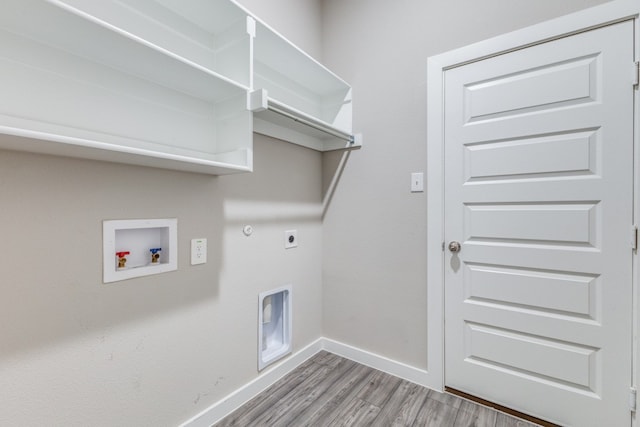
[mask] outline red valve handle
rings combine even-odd
[[[123,258],[125,256],[130,254],[130,252],[128,251],[123,251],[121,252],[116,252],[116,256],[119,258]]]

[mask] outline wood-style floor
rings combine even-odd
[[[324,351],[314,356],[268,389],[219,422],[215,426],[259,426],[263,427],[288,426],[369,426],[391,427],[395,426],[516,427],[533,427],[533,424],[449,394],[439,393]]]

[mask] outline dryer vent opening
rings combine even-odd
[[[291,285],[261,293],[259,294],[258,337],[258,368],[261,370],[272,363],[280,359],[291,352],[292,347],[291,342],[292,319],[291,312]]]

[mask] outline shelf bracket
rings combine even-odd
[[[246,20],[247,28],[247,33],[250,37],[255,38],[256,36],[256,20],[249,16],[248,15]]]
[[[264,111],[268,109],[268,100],[267,91],[264,89],[259,89],[247,93],[247,110],[254,112],[259,112]]]

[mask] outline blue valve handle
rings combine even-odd
[[[161,248],[151,248],[150,251],[152,254],[156,254],[158,252],[162,250]]]

